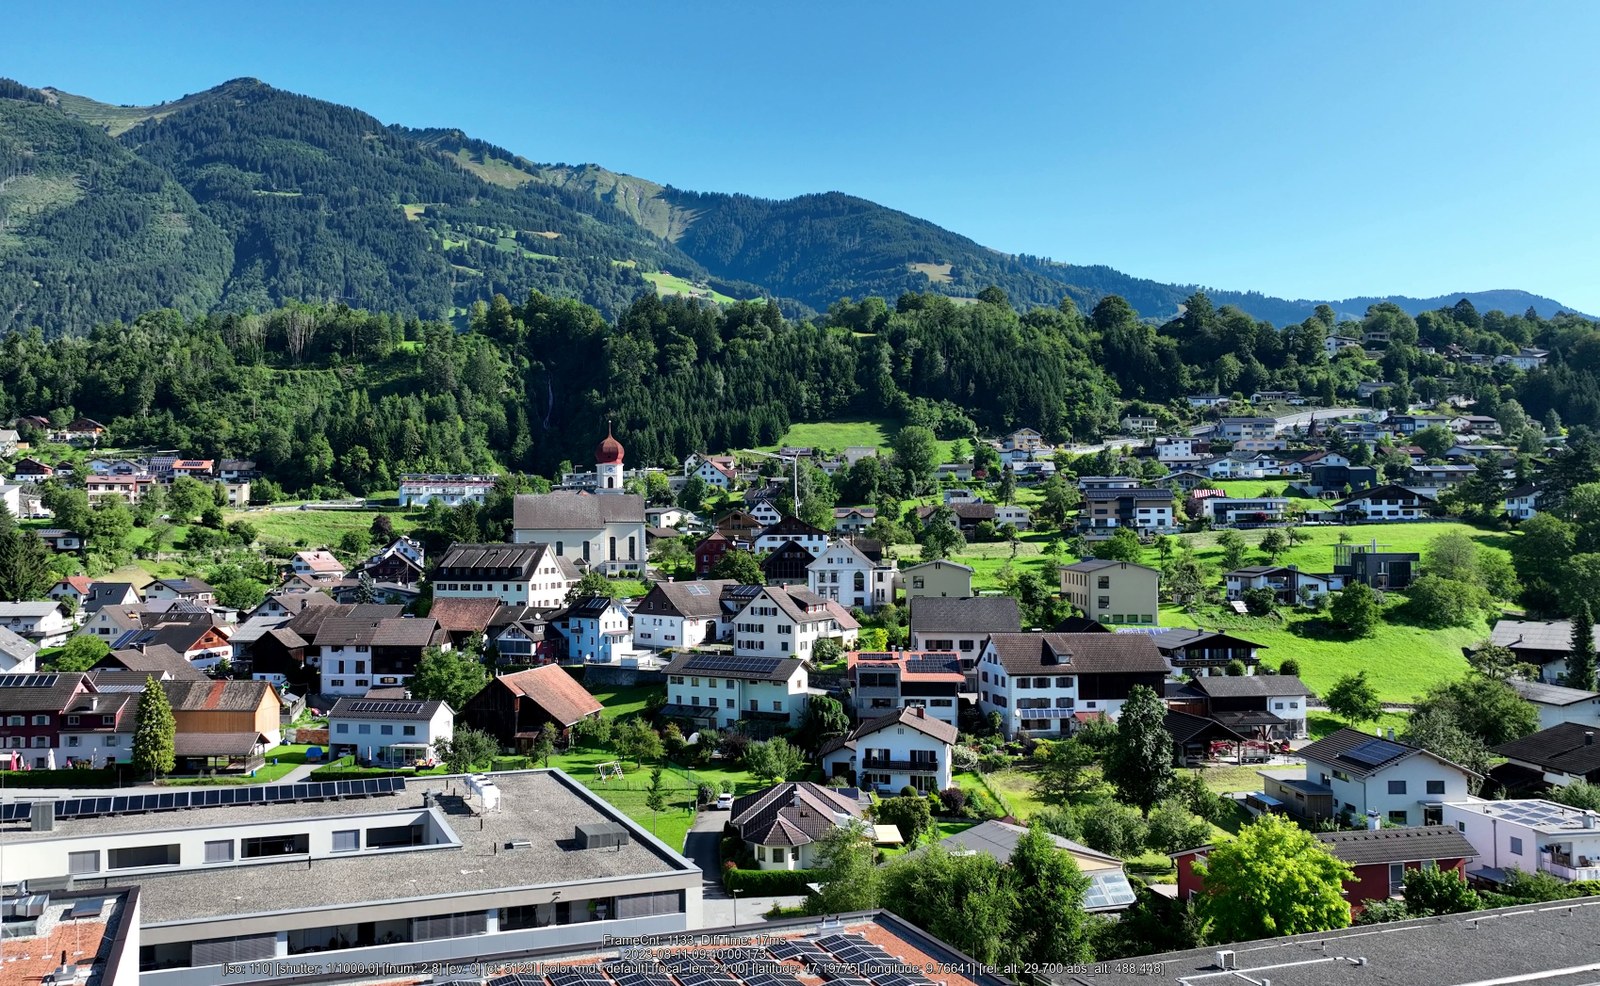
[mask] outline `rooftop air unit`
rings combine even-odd
[[[579,849],[619,848],[629,844],[631,840],[630,834],[627,828],[617,823],[594,823],[575,827],[575,840]]]

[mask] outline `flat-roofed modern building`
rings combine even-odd
[[[134,815],[112,797],[55,802],[57,815],[48,826],[14,810],[3,813],[7,880],[50,881],[70,877],[78,887],[102,882],[138,886],[141,912],[139,967],[141,986],[209,986],[274,979],[274,963],[291,963],[306,975],[330,974],[336,964],[471,962],[483,955],[597,941],[605,937],[669,934],[701,925],[701,870],[560,771],[535,770],[490,775],[483,781],[454,776],[417,779],[393,793],[358,796],[312,784],[180,792],[219,803],[177,811],[142,803]],[[252,790],[273,796],[240,803]],[[223,963],[244,963],[225,977]]]

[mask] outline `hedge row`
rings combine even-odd
[[[104,787],[139,783],[142,779],[134,775],[131,766],[121,765],[120,769],[104,768],[99,769],[65,768],[54,770],[0,771],[0,788],[59,787],[73,788],[84,787]],[[142,780],[148,784],[148,775]]]
[[[312,781],[330,781],[353,780],[387,777],[415,777],[415,770],[378,770],[367,768],[353,768],[325,767],[313,771],[308,778]]]
[[[724,871],[724,887],[731,893],[736,891],[754,896],[781,896],[804,895],[810,892],[808,885],[818,879],[811,870],[759,870],[733,869]]]

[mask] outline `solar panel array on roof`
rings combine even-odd
[[[507,974],[489,980],[488,986],[545,986],[545,978],[541,975],[515,974]]]
[[[909,659],[906,663],[906,670],[910,673],[940,673],[960,669],[956,659],[953,655],[946,658],[935,658],[925,657]],[[956,665],[953,669],[952,664]]]
[[[698,584],[691,584],[686,587],[687,594],[695,596],[708,596],[710,592],[708,587]]]
[[[59,679],[59,675],[51,673],[31,673],[29,674],[6,674],[0,675],[0,688],[44,688],[53,687]]]
[[[1360,744],[1339,755],[1343,758],[1368,767],[1377,767],[1389,762],[1405,754],[1408,749],[1395,743],[1380,739],[1373,739]]]
[[[1091,882],[1084,901],[1084,908],[1090,910],[1130,905],[1136,900],[1136,894],[1124,873],[1120,869],[1091,875]]]
[[[737,657],[713,654],[693,655],[685,667],[689,671],[764,675],[773,673],[781,663],[782,658],[765,658]]]
[[[350,703],[347,707],[350,712],[355,713],[382,714],[416,714],[423,710],[425,703],[420,701],[370,701],[364,700]]]
[[[53,813],[58,820],[215,807],[334,800],[394,794],[405,789],[405,778],[389,777],[352,780],[241,787],[200,788],[147,794],[110,795],[56,800]],[[0,822],[22,821],[30,818],[31,804],[20,802],[0,807]]]

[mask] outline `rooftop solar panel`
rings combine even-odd
[[[1092,875],[1090,886],[1085,895],[1084,906],[1087,909],[1111,908],[1130,905],[1135,901],[1136,895],[1126,876],[1120,870]]]
[[[1389,762],[1407,753],[1407,748],[1382,739],[1373,739],[1360,744],[1339,755],[1343,758],[1370,767],[1376,767]]]

